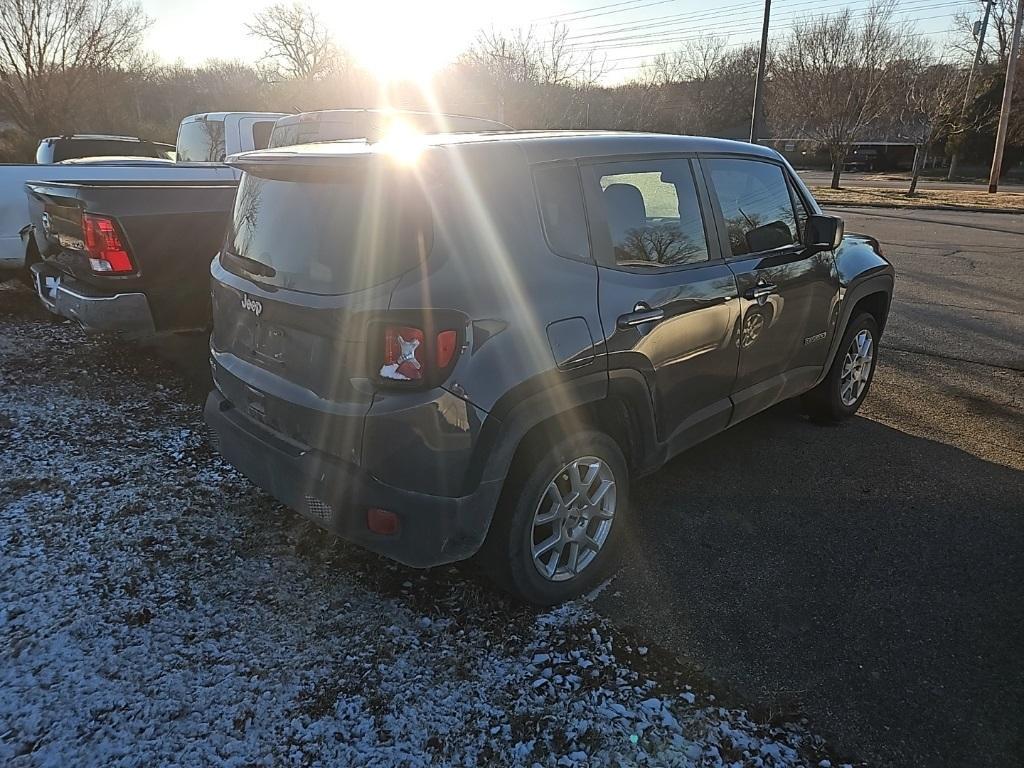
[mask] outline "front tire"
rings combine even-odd
[[[803,396],[803,405],[808,414],[816,420],[824,422],[838,422],[855,414],[867,396],[877,362],[877,345],[879,334],[877,322],[870,313],[861,313],[849,324],[827,375],[816,387]]]
[[[617,443],[605,433],[588,430],[547,443],[527,447],[512,470],[478,561],[497,584],[522,600],[539,605],[552,605],[579,596],[601,582],[614,564],[622,544],[629,503],[629,477],[626,461]]]

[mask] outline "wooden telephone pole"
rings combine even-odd
[[[1022,24],[1024,20],[1024,0],[1018,0],[1014,21],[1014,26],[1011,41],[1003,96],[988,189],[989,193],[996,193],[998,189],[998,182],[1002,164],[1013,94],[1015,76],[1017,68]]]
[[[758,143],[763,129],[763,96],[770,14],[771,0],[765,0],[765,5],[760,52],[755,83],[750,134],[750,143]]]
[[[968,110],[973,92],[973,84],[975,73],[981,62],[985,37],[990,16],[995,0],[986,0],[984,15],[977,38],[977,49],[969,73],[966,85],[964,100],[958,124],[961,130]],[[947,176],[947,180],[953,180],[957,173],[959,158],[959,147],[953,151]]]

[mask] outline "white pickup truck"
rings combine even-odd
[[[175,163],[142,158],[100,158],[48,165],[30,164],[0,164],[0,273],[22,270],[38,259],[37,242],[26,234],[30,223],[30,211],[25,189],[26,182],[66,182],[85,181],[98,184],[113,184],[139,181],[195,184],[238,181],[239,171],[222,164],[227,155],[266,147],[276,121],[283,113],[219,112],[188,116],[180,123],[177,139]]]

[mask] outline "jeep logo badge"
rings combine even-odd
[[[261,302],[258,301],[251,298],[247,295],[243,294],[241,301],[241,305],[243,309],[253,312],[259,318],[263,308]]]

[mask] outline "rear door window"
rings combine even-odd
[[[412,173],[376,171],[331,176],[320,173],[314,176],[277,169],[273,179],[246,173],[240,184],[222,259],[225,268],[265,284],[317,294],[341,294],[382,283],[423,262],[432,246],[432,218],[423,191]]]
[[[225,158],[225,128],[223,120],[195,120],[181,124],[179,130],[177,144],[177,161],[182,162],[223,162]]]
[[[583,203],[578,169],[575,164],[540,166],[534,170],[534,180],[545,237],[552,250],[560,256],[577,260],[589,260],[590,252],[586,218]]]
[[[252,126],[253,141],[255,149],[264,149],[268,147],[273,130],[275,125],[275,121],[255,121]]]
[[[799,230],[789,187],[782,167],[770,162],[733,158],[714,158],[701,160],[719,202],[733,257],[771,250],[799,243]]]
[[[706,262],[709,258],[706,233],[690,160],[672,159],[619,162],[593,166],[592,171],[601,191],[593,196],[603,210],[603,217],[612,246],[614,265],[625,267],[675,267]]]

